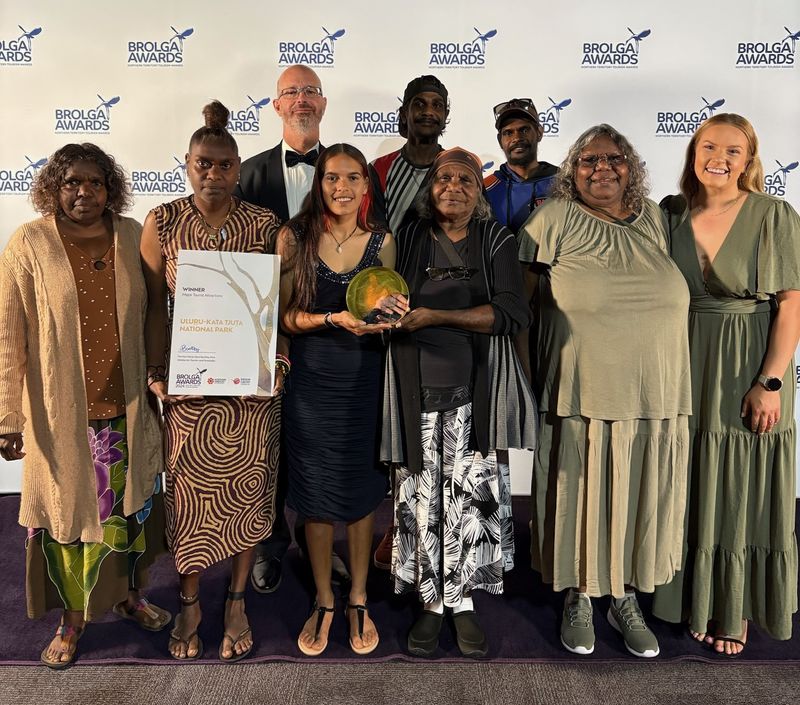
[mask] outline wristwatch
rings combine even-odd
[[[758,375],[758,383],[766,390],[772,392],[779,391],[783,385],[782,380],[778,377],[762,375]]]

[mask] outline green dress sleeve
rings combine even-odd
[[[757,275],[756,290],[760,293],[773,294],[787,290],[800,290],[800,217],[790,204],[782,200],[774,199],[767,211],[761,225],[757,254]]]

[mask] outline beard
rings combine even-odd
[[[306,114],[304,115],[293,115],[288,117],[286,121],[287,125],[294,130],[302,134],[308,134],[313,132],[319,128],[320,120],[318,116],[310,114]]]
[[[528,145],[526,150],[521,153],[515,155],[511,150],[508,156],[507,154],[507,160],[510,165],[526,167],[537,159],[537,149],[532,145]]]

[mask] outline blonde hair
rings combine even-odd
[[[680,189],[687,202],[691,206],[695,197],[699,191],[700,185],[695,172],[694,165],[696,153],[696,146],[704,130],[715,125],[729,125],[739,130],[745,135],[748,146],[748,163],[738,180],[739,189],[750,192],[764,192],[764,171],[758,152],[758,138],[752,125],[745,117],[732,113],[719,113],[709,118],[701,124],[692,137],[687,147],[686,156],[679,183]]]

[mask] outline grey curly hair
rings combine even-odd
[[[649,179],[646,168],[639,154],[625,137],[610,125],[603,123],[589,128],[579,136],[570,148],[562,164],[549,197],[573,201],[579,198],[575,180],[578,158],[587,145],[598,137],[605,136],[611,139],[625,156],[629,172],[629,180],[622,197],[623,205],[632,211],[637,213],[641,211],[644,199],[650,191]]]

